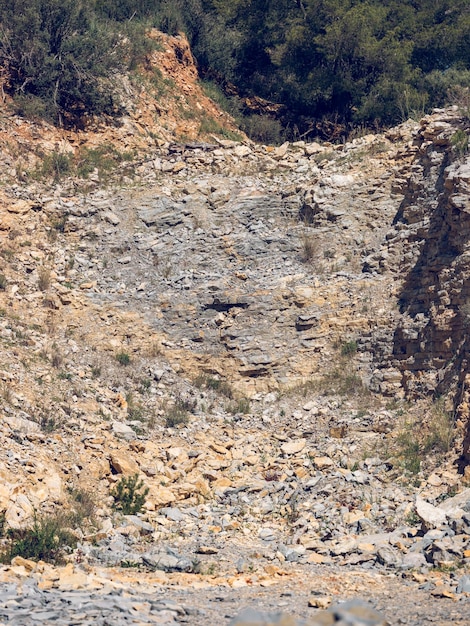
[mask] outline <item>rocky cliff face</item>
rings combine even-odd
[[[42,151],[77,151],[81,141],[122,140],[135,151],[131,159],[103,177],[98,168],[89,175],[23,177],[4,134],[2,157],[6,171],[0,207],[0,478],[0,510],[10,528],[25,528],[35,512],[77,507],[73,493],[92,493],[96,500],[95,522],[75,531],[82,542],[61,571],[23,560],[1,570],[5,581],[35,578],[44,590],[100,589],[110,577],[125,590],[148,575],[127,579],[122,572],[96,569],[131,563],[154,574],[148,585],[225,587],[284,585],[283,576],[306,581],[319,564],[342,579],[343,566],[372,569],[375,589],[389,589],[389,577],[419,569],[416,580],[435,585],[429,567],[456,567],[470,560],[468,490],[450,499],[449,509],[437,504],[469,483],[453,464],[459,454],[468,455],[470,432],[468,425],[467,329],[470,325],[468,245],[470,159],[455,152],[456,132],[468,133],[467,120],[454,110],[436,112],[418,124],[408,122],[384,135],[369,135],[338,145],[298,142],[275,147],[226,139],[219,133],[197,137],[193,119],[176,119],[170,102],[168,127],[150,128],[149,107],[131,109],[121,128],[72,137],[7,117],[0,123],[18,132],[13,138],[33,160],[32,135],[45,131],[38,139]],[[401,442],[409,422],[425,433],[434,409],[428,400],[409,405],[403,400],[451,392],[464,442],[422,455],[405,458]],[[113,509],[112,485],[137,473],[149,489],[141,516],[119,516]],[[173,73],[187,97],[196,97],[190,53],[179,38],[163,49],[162,71]],[[192,138],[173,134],[180,121]],[[161,608],[142,604],[148,615]],[[216,607],[209,622],[218,624]],[[299,615],[308,618],[306,602]],[[421,519],[422,532],[411,525]]]
[[[467,394],[469,308],[470,246],[470,161],[468,156],[456,149],[457,138],[468,137],[469,121],[455,109],[435,113],[423,120],[408,150],[413,156],[412,161],[400,170],[394,184],[403,195],[403,200],[376,258],[387,259],[387,267],[402,281],[397,294],[400,317],[388,338],[386,354],[378,352],[376,344],[373,348],[381,368],[394,368],[399,374],[397,380],[407,397],[452,393],[456,409]],[[366,271],[381,271],[377,263],[365,266]],[[467,414],[467,409],[461,407],[458,412]],[[381,380],[380,370],[375,378]]]

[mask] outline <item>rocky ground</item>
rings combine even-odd
[[[426,176],[418,168],[433,146],[450,146],[459,113],[440,112],[418,124],[409,122],[383,135],[367,135],[338,146],[299,142],[273,147],[215,137],[203,142],[160,141],[158,147],[104,175],[98,168],[88,177],[5,179],[0,216],[0,478],[0,510],[4,512],[4,550],[8,545],[8,529],[26,528],[36,514],[77,511],[72,531],[78,544],[65,555],[65,563],[52,565],[17,556],[0,570],[0,620],[16,624],[279,624],[468,624],[470,585],[470,492],[468,475],[457,470],[465,424],[455,431],[447,401],[409,400],[410,360],[397,358],[397,330],[417,341],[400,300],[424,225],[408,217]],[[125,516],[116,509],[116,484],[137,474],[147,490],[141,512]],[[450,182],[465,199],[465,161]],[[407,229],[399,220],[408,211]]]

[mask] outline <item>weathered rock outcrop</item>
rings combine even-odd
[[[374,344],[372,348],[380,365],[376,376],[380,379],[381,368],[393,368],[397,373],[396,380],[408,397],[446,393],[453,388],[456,408],[467,395],[467,382],[470,317],[470,157],[457,151],[454,146],[460,133],[469,133],[470,122],[456,107],[451,110],[439,111],[423,119],[414,140],[408,149],[413,156],[411,166],[406,165],[398,175],[395,184],[404,197],[392,227],[375,257],[399,260],[394,265],[387,262],[387,269],[404,279],[397,295],[400,317],[392,335],[386,339],[386,349],[380,352]],[[380,263],[366,267],[366,271],[381,272]],[[460,416],[467,415],[468,409],[459,408]],[[468,456],[468,442],[463,453]]]

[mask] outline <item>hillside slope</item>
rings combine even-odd
[[[0,509],[9,532],[30,526],[37,515],[75,512],[59,520],[74,532],[63,564],[36,563],[21,552],[0,570],[5,600],[0,616],[10,620],[20,608],[30,614],[36,601],[51,613],[43,623],[68,623],[85,618],[131,620],[140,623],[228,623],[246,602],[314,621],[328,604],[361,595],[377,605],[390,622],[466,624],[470,525],[468,475],[456,462],[467,453],[465,334],[468,154],[456,154],[452,139],[460,129],[468,133],[467,120],[457,110],[439,111],[417,123],[408,122],[382,135],[367,135],[340,145],[297,142],[274,147],[221,138],[221,134],[197,135],[197,123],[172,104],[158,103],[162,112],[157,126],[144,90],[122,127],[72,134],[5,116],[1,159],[6,164],[0,216],[0,420]],[[184,40],[171,38],[158,63],[184,94],[191,114],[200,106],[221,121],[226,118],[200,94]],[[112,144],[108,154],[136,151],[115,169],[103,167],[103,154],[87,177],[70,161],[56,156]],[[148,489],[138,515],[122,515],[116,486],[137,474]],[[451,391],[450,403],[432,401],[432,391]],[[452,407],[459,406],[460,431],[455,434]],[[420,603],[402,602],[405,587]],[[382,616],[362,614],[374,624],[384,623]],[[2,539],[3,550],[12,549],[7,532]]]

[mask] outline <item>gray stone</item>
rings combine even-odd
[[[392,548],[388,546],[383,546],[377,550],[377,561],[382,565],[389,567],[400,567],[402,562],[400,556],[397,551]]]
[[[470,594],[470,575],[464,575],[458,580],[457,585],[457,593],[466,593]]]
[[[446,523],[447,517],[445,511],[428,503],[419,496],[416,496],[416,510],[417,514],[427,528],[438,528],[442,526]]]
[[[387,620],[377,611],[367,603],[359,600],[346,601],[342,604],[333,606],[328,609],[328,612],[334,614],[335,620],[346,626],[387,626]]]
[[[185,519],[185,514],[179,509],[175,507],[165,507],[161,509],[160,508],[160,513],[164,515],[169,519],[172,521],[179,522]]]

